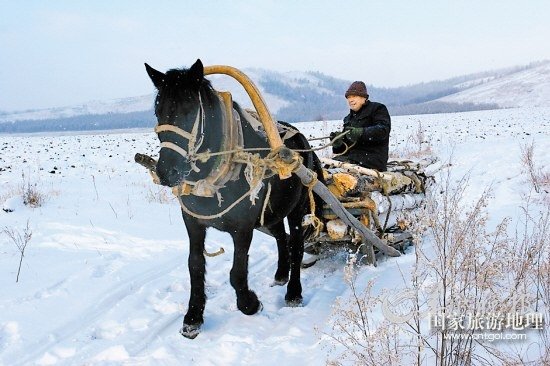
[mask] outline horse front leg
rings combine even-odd
[[[300,270],[304,252],[304,240],[302,224],[303,212],[302,208],[292,211],[288,218],[290,233],[289,241],[290,255],[290,278],[287,287],[287,291],[285,298],[287,305],[292,307],[301,306],[303,302],[301,280],[300,278],[301,274]]]
[[[206,227],[191,219],[187,218],[185,221],[190,241],[190,245],[188,261],[188,268],[190,276],[191,290],[187,313],[184,318],[183,326],[180,332],[183,336],[192,339],[198,335],[200,328],[203,323],[203,315],[206,301],[205,288],[205,268],[204,245],[206,233]]]
[[[236,293],[238,310],[247,315],[252,315],[261,310],[262,306],[255,293],[248,288],[248,253],[252,238],[252,233],[253,229],[248,230],[236,230],[231,232],[235,248],[232,268],[230,272],[230,282]]]

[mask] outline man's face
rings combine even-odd
[[[352,110],[356,112],[363,106],[366,101],[366,99],[367,98],[359,96],[351,95],[347,97],[348,104],[351,110]]]

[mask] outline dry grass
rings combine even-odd
[[[168,188],[162,186],[147,184],[146,199],[149,203],[153,203],[168,204],[174,202],[174,197]]]
[[[511,348],[502,348],[475,336],[481,332],[473,327],[432,327],[428,320],[435,316],[466,321],[486,317],[490,314],[525,314],[537,311],[549,319],[550,301],[550,238],[550,214],[548,205],[540,212],[526,200],[520,222],[524,225],[513,230],[510,219],[505,218],[494,228],[489,228],[487,206],[491,199],[490,190],[486,190],[475,202],[465,202],[465,192],[470,183],[467,175],[456,182],[448,171],[438,181],[438,186],[431,189],[423,209],[412,218],[415,242],[415,263],[410,274],[402,274],[405,286],[395,295],[400,301],[388,304],[383,297],[371,295],[372,283],[361,291],[353,280],[349,280],[350,296],[335,303],[331,319],[332,331],[327,333],[333,346],[340,351],[336,359],[357,364],[386,365],[403,363],[421,365],[426,364],[443,365],[544,364],[550,357],[550,336],[547,325],[543,330],[531,332],[528,346],[515,345]],[[382,321],[372,317],[378,302],[386,318]],[[463,336],[459,339],[449,337],[457,332]],[[531,360],[524,359],[527,352]]]
[[[423,127],[421,122],[419,122],[417,128],[408,135],[405,139],[404,145],[390,152],[391,158],[398,159],[419,159],[428,156],[433,155],[431,139],[432,139],[431,135],[428,135]]]
[[[0,205],[4,202],[9,198],[19,194],[18,189],[19,188],[12,186],[14,185],[5,184],[2,188],[2,192],[0,192]]]
[[[22,173],[22,181],[21,185],[19,189],[19,193],[21,196],[25,205],[34,208],[41,207],[47,199],[47,195],[39,188],[39,184],[38,180],[31,179],[30,173],[25,176],[25,173]]]
[[[545,190],[547,194],[550,187],[550,171],[545,171],[535,163],[535,143],[531,142],[520,146],[521,154],[521,161],[524,171],[528,176],[528,181],[536,192],[540,194],[542,190]]]

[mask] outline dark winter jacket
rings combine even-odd
[[[386,167],[388,159],[389,142],[389,138],[391,127],[391,121],[389,113],[385,105],[376,102],[367,101],[358,112],[351,111],[344,119],[344,129],[347,127],[363,127],[363,133],[355,145],[344,155],[338,157],[338,160],[343,160],[358,164],[364,167],[378,170],[379,171],[386,171]],[[341,153],[346,149],[343,145],[333,149],[333,153]]]

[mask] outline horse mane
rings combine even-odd
[[[209,93],[207,94],[213,94],[214,90],[210,81],[202,77],[199,82],[196,78],[196,76],[191,74],[190,69],[180,68],[182,69],[170,69],[165,74],[165,83],[163,88],[168,94],[173,95],[187,91],[191,91],[195,92],[198,88]]]
[[[216,95],[210,81],[202,77],[198,80],[189,69],[182,68],[180,69],[170,69],[165,73],[162,85],[157,94],[155,102],[155,111],[163,111],[164,117],[169,117],[165,114],[171,115],[175,112],[174,107],[174,102],[178,105],[185,105],[194,98],[192,97],[197,95],[198,91],[201,91],[201,96],[203,100],[210,104],[216,100]]]

